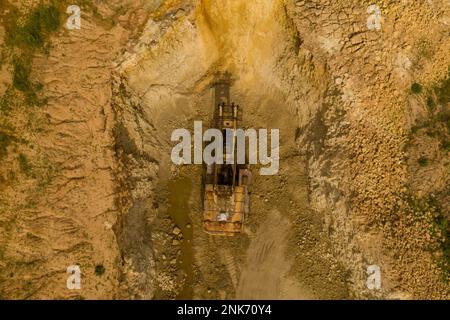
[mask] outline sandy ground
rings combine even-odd
[[[287,236],[290,228],[289,222],[283,218],[277,210],[272,210],[263,224],[258,230],[248,249],[244,269],[242,270],[236,292],[236,299],[310,299],[314,297],[310,291],[300,288],[297,282],[287,276],[293,262],[287,260],[285,253],[288,248]]]

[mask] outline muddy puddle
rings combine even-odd
[[[184,286],[177,297],[177,299],[192,299],[193,293],[192,289],[193,269],[193,262],[192,237],[193,233],[192,228],[192,224],[189,213],[190,213],[189,201],[192,189],[192,183],[190,179],[186,177],[180,177],[169,182],[168,187],[168,213],[176,225],[181,231],[183,237],[180,243],[181,253],[181,258],[180,267],[186,274]]]

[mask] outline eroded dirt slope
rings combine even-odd
[[[115,164],[114,142],[112,132],[114,117],[111,107],[111,73],[114,68],[113,61],[142,21],[146,18],[148,9],[137,2],[127,6],[119,15],[119,3],[102,4],[97,6],[94,14],[91,7],[82,7],[82,26],[80,30],[66,30],[62,28],[51,37],[51,49],[45,54],[39,48],[32,52],[32,78],[41,84],[47,103],[41,108],[20,99],[22,92],[17,89],[9,102],[5,91],[16,85],[9,80],[2,89],[4,102],[14,104],[2,117],[2,126],[14,139],[2,160],[1,175],[1,225],[0,294],[4,298],[115,298],[119,287],[121,257],[112,227],[118,217],[116,201],[117,191],[113,171]],[[24,57],[28,47],[7,43],[5,37],[2,67],[12,73],[16,72],[12,63],[16,56]],[[68,290],[66,286],[66,268],[72,265],[79,265],[82,273],[81,290]],[[6,9],[3,22],[15,18],[7,16],[12,13],[14,3],[2,2]],[[40,8],[38,3],[21,4],[19,8],[24,12]]]

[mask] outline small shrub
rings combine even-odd
[[[429,110],[432,111],[436,108],[436,104],[434,100],[431,96],[429,96],[426,103]]]
[[[417,94],[421,93],[423,89],[421,84],[417,83],[413,83],[411,87],[411,92],[415,94]]]
[[[414,134],[415,134],[420,130],[420,126],[414,125],[416,126],[412,126],[411,129],[411,133]]]
[[[450,103],[450,66],[448,72],[448,73],[446,78],[435,88],[435,92],[439,103],[444,105]]]
[[[13,61],[13,87],[23,93],[26,101],[28,105],[41,105],[45,103],[45,100],[40,100],[38,97],[37,92],[42,85],[38,83],[32,83],[30,79],[31,67],[30,60],[27,58],[19,57],[15,57]]]
[[[15,141],[15,138],[13,136],[9,135],[4,132],[0,131],[0,159],[7,155],[7,149],[10,144]]]
[[[27,158],[24,154],[19,154],[18,161],[19,161],[19,165],[21,169],[21,170],[24,174],[29,175],[30,171],[31,171],[31,167]]]
[[[438,120],[446,126],[447,130],[449,130],[450,132],[450,113],[446,112],[443,109],[438,115]]]
[[[14,89],[10,86],[8,86],[8,87],[4,93],[0,98],[0,112],[6,114],[11,110],[12,106],[14,103],[15,98],[16,98],[14,94]]]
[[[31,64],[27,60],[20,57],[15,57],[13,60],[13,86],[18,90],[26,93],[32,90],[33,88],[29,78],[31,71]]]
[[[441,145],[442,149],[448,152],[450,152],[450,140],[446,139],[444,139],[441,143]]]
[[[419,158],[418,161],[419,165],[423,167],[427,166],[429,162],[428,158],[427,158],[423,156]]]
[[[99,276],[103,275],[105,272],[105,267],[103,265],[99,264],[100,265],[96,265],[95,270],[95,274]]]

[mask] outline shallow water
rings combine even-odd
[[[190,179],[186,177],[181,177],[169,182],[168,187],[169,194],[168,195],[168,213],[176,225],[181,231],[183,235],[183,239],[180,246],[181,250],[181,267],[186,274],[184,286],[177,298],[178,299],[192,299],[193,261],[192,238],[193,230],[190,215],[189,199],[191,194],[192,187],[192,183]]]

